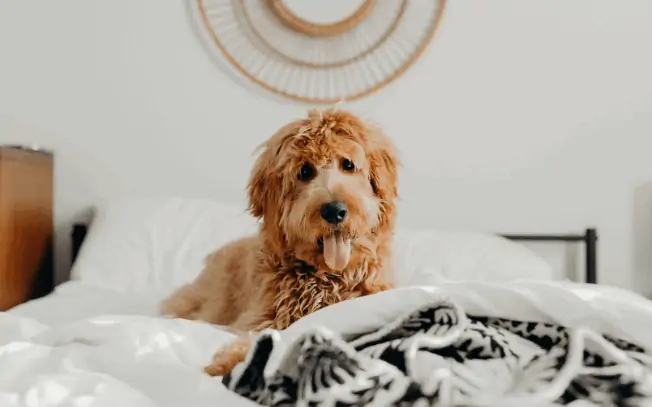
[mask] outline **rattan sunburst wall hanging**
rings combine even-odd
[[[433,38],[445,8],[445,0],[188,0],[196,3],[197,18],[193,19],[208,35],[227,62],[245,77],[266,90],[296,101],[318,104],[330,104],[358,99],[374,93],[401,76],[423,53]]]

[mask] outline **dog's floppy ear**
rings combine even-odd
[[[248,192],[249,206],[249,210],[252,215],[257,218],[261,218],[265,212],[267,197],[273,191],[271,179],[272,175],[268,173],[270,162],[269,152],[267,151],[269,147],[265,147],[265,149],[255,162],[247,188]]]
[[[378,129],[369,129],[368,134],[370,153],[369,152],[370,170],[370,182],[374,193],[381,201],[381,224],[385,224],[392,218],[395,206],[394,200],[398,197],[398,168],[400,163],[396,149],[390,140]]]
[[[279,164],[279,156],[284,143],[288,138],[296,133],[298,123],[291,123],[283,127],[266,142],[261,147],[263,151],[257,159],[254,165],[248,185],[249,212],[256,218],[260,218],[270,214],[268,209],[278,205],[283,196],[284,184],[282,169]]]

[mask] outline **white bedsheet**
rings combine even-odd
[[[119,293],[78,283],[68,283],[51,296],[0,315],[0,407],[25,406],[213,406],[241,407],[254,404],[227,391],[218,379],[203,374],[202,370],[218,346],[231,340],[232,335],[205,323],[156,317],[156,299]],[[281,334],[285,343],[316,326],[325,326],[337,332],[350,333],[380,326],[415,308],[431,302],[434,297],[450,297],[471,313],[480,313],[518,319],[548,321],[570,326],[585,326],[621,337],[647,348],[652,348],[652,302],[630,292],[614,288],[568,283],[538,282],[515,282],[498,285],[486,283],[446,283],[438,287],[406,287],[335,305],[304,318]]]
[[[122,407],[143,406],[250,406],[255,404],[226,390],[219,380],[203,374],[202,368],[208,363],[217,347],[232,340],[233,335],[211,325],[199,322],[162,318],[157,315],[158,299],[137,294],[128,294],[80,282],[69,282],[61,286],[51,295],[19,306],[6,313],[0,313],[0,407],[27,406],[31,407],[52,406],[118,406]]]
[[[81,281],[69,281],[58,286],[53,293],[45,297],[30,301],[13,308],[10,312],[14,315],[33,319],[49,326],[54,326],[73,322],[87,318],[106,314],[154,316],[158,314],[157,309],[160,296],[152,294],[123,292]]]

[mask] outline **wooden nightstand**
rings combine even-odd
[[[52,289],[53,277],[52,250],[53,234],[53,156],[47,151],[23,147],[8,147],[0,146],[0,311],[4,311],[30,299],[46,294]]]

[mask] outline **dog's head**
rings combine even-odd
[[[339,271],[375,252],[382,241],[388,239],[393,228],[397,190],[397,157],[393,145],[381,132],[367,125],[350,113],[336,110],[311,111],[307,119],[293,122],[284,126],[264,144],[263,151],[255,163],[248,188],[250,211],[256,217],[264,219],[262,230],[267,245],[281,257],[291,256],[315,266]]]

